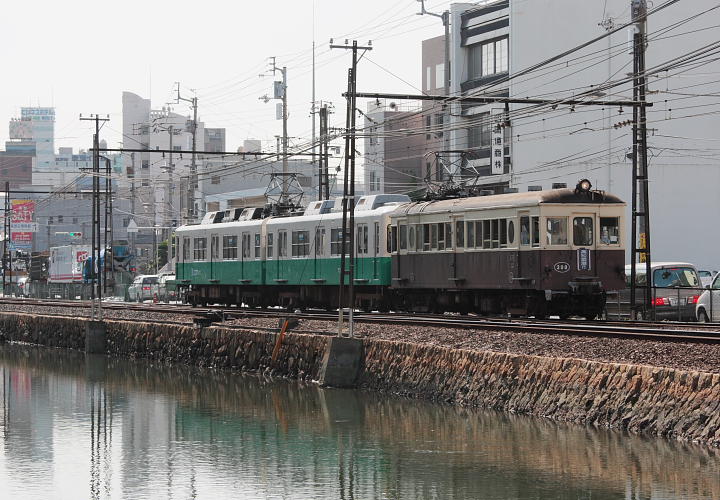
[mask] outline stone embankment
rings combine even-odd
[[[484,407],[588,425],[625,429],[635,432],[720,446],[720,374],[688,370],[545,356],[459,349],[435,345],[373,339],[366,339],[358,384],[368,389],[430,399],[453,404]],[[278,335],[270,332],[236,330],[220,326],[199,329],[189,326],[107,320],[107,347],[108,353],[202,366],[254,371],[307,380],[317,380],[329,336],[287,333],[273,360],[273,353]],[[83,349],[86,319],[54,317],[0,312],[0,333],[10,340],[56,347]]]

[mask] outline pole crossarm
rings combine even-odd
[[[476,104],[502,103],[515,104],[556,105],[586,105],[607,106],[630,107],[641,105],[639,101],[609,100],[593,100],[561,99],[553,100],[526,98],[512,98],[497,96],[488,96],[484,97],[472,96],[413,95],[409,94],[377,93],[363,92],[355,92],[353,97],[377,99],[411,100],[432,101],[458,102]],[[642,105],[650,107],[653,103],[647,102]],[[343,97],[348,97],[349,93],[342,93]]]
[[[98,151],[103,152],[136,153],[152,153],[175,154],[192,154],[193,150],[149,149],[125,148],[98,148]],[[204,155],[244,156],[264,157],[277,156],[279,153],[251,152],[234,152],[196,151],[195,154],[199,156]],[[289,156],[312,156],[312,153],[295,153],[291,152],[286,155]],[[90,147],[90,151],[94,151],[94,149]]]

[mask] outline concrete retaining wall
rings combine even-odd
[[[359,383],[364,388],[462,405],[477,406],[534,415],[581,424],[616,428],[720,446],[720,374],[568,359],[457,350],[435,346],[366,339]],[[277,337],[276,333],[233,330],[217,327],[199,329],[181,325],[115,321],[107,321],[107,346],[110,353],[197,365],[256,371],[301,379],[317,379],[328,337],[287,333],[275,362],[271,357]],[[16,313],[0,313],[0,330],[8,339],[55,347],[84,349],[85,319],[48,317]]]

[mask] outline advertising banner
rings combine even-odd
[[[30,249],[32,245],[33,233],[30,231],[15,231],[15,224],[24,228],[32,229],[24,224],[32,222],[35,206],[34,200],[12,200],[11,238],[12,249]]]

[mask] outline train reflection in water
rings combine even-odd
[[[653,498],[720,499],[720,457],[717,450],[522,417],[432,404],[353,391],[330,390],[288,382],[185,367],[161,367],[145,362],[86,357],[77,353],[22,346],[3,346],[0,350],[0,377],[2,384],[0,483],[10,498],[22,491],[22,498],[46,498],[48,492],[57,491],[58,496],[104,498],[194,497],[203,498],[500,498],[504,499]]]

